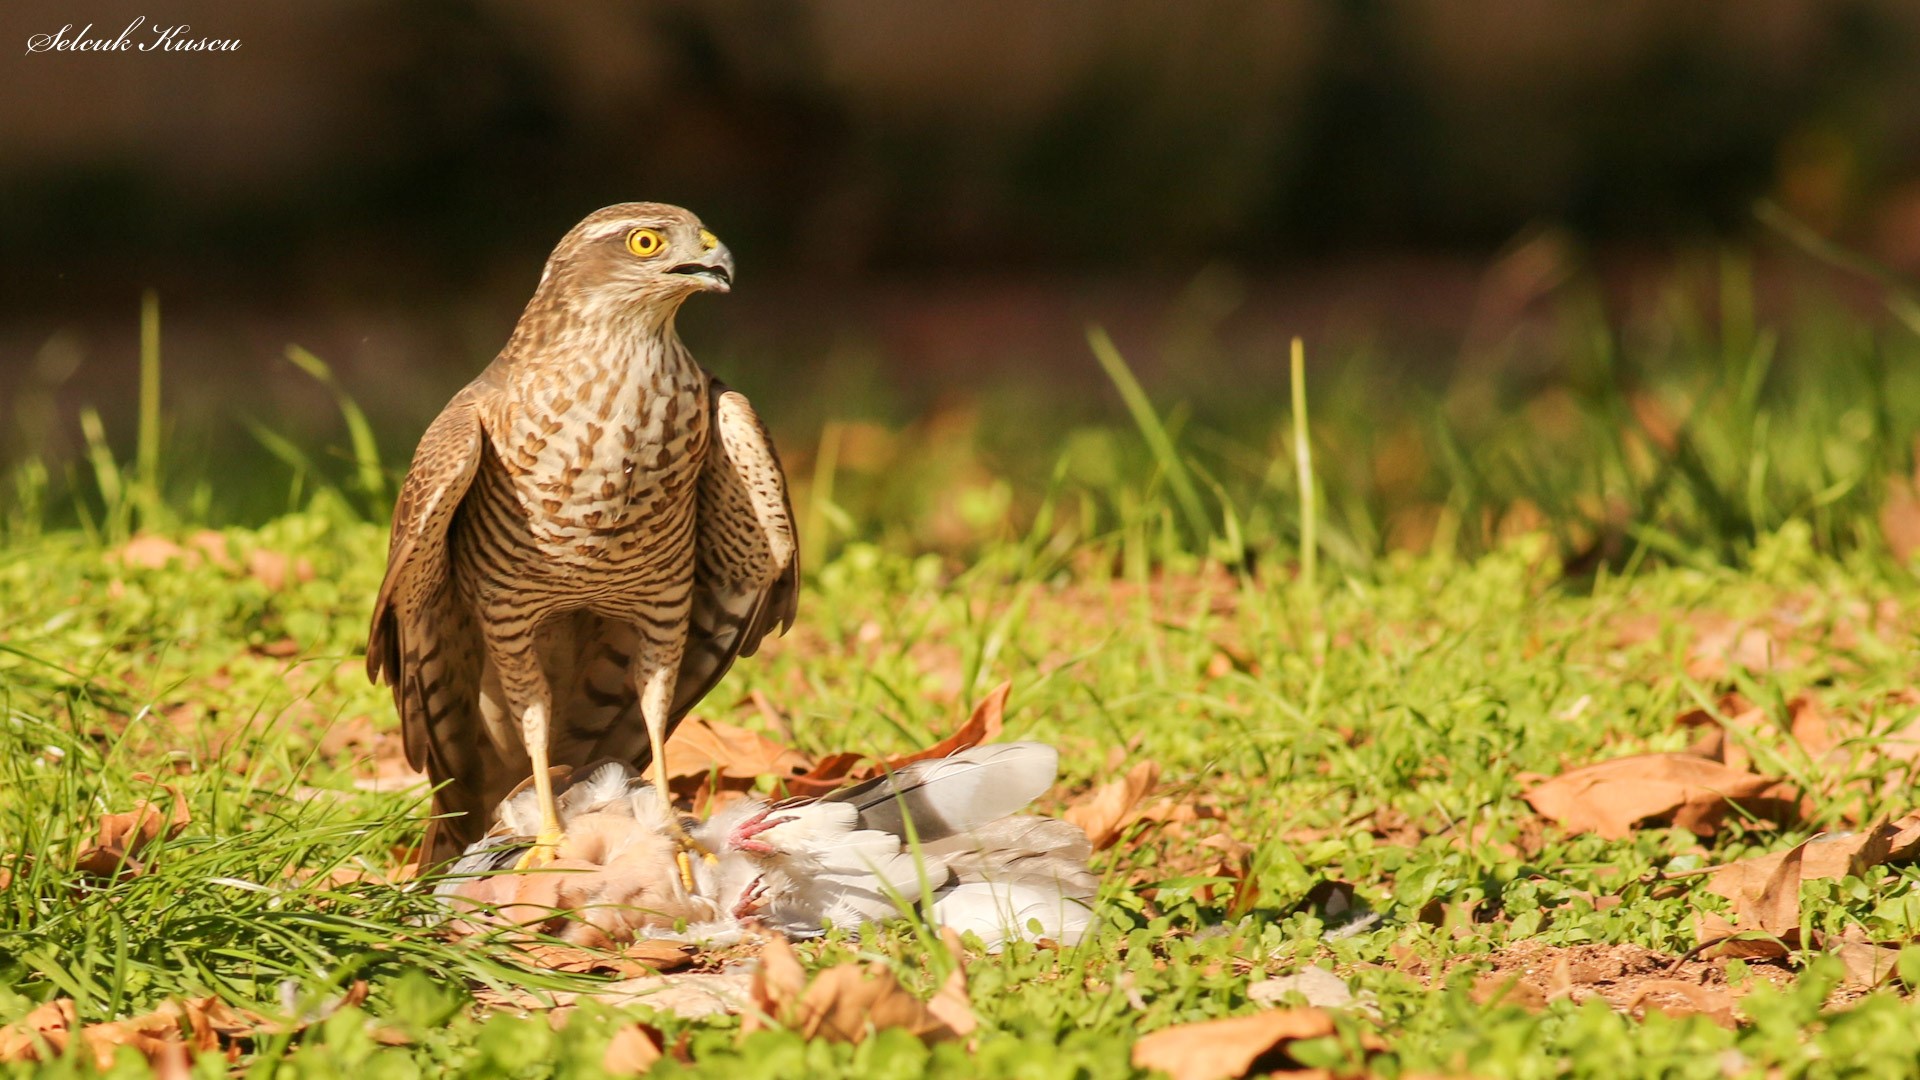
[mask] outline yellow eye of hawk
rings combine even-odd
[[[703,250],[711,251],[716,248],[719,242],[716,236],[710,231],[704,228],[700,230],[699,235]]]
[[[626,242],[627,249],[636,256],[649,257],[659,254],[668,246],[666,238],[660,231],[649,228],[637,228],[627,233]]]

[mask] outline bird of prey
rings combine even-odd
[[[550,256],[533,295],[499,356],[448,403],[420,440],[394,509],[388,568],[375,605],[368,645],[368,675],[392,686],[409,763],[426,772],[436,789],[423,866],[444,863],[483,835],[500,800],[531,776],[541,815],[530,866],[551,859],[562,834],[549,769],[610,759],[663,773],[665,736],[740,657],[792,624],[797,596],[796,542],[784,475],[770,440],[749,402],[698,365],[675,331],[676,311],[695,292],[730,292],[735,269],[730,251],[688,211],[664,204],[626,203],[597,210],[565,235]]]
[[[1090,850],[1085,833],[1067,821],[1019,814],[1056,779],[1058,755],[1039,742],[980,747],[917,763],[815,800],[741,800],[702,822],[683,822],[668,803],[624,764],[606,763],[569,786],[558,801],[566,833],[553,868],[567,873],[507,873],[540,825],[533,791],[521,791],[502,804],[495,830],[455,863],[436,891],[463,909],[478,905],[563,938],[593,945],[650,935],[720,943],[735,939],[749,921],[797,938],[892,918],[925,901],[936,924],[975,933],[991,948],[1011,938],[1042,936],[1071,945],[1088,930],[1097,880],[1085,867]],[[690,859],[673,837],[688,832],[706,854]]]

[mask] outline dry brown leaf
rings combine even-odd
[[[808,982],[800,962],[784,940],[775,939],[762,950],[761,966],[753,981],[752,998],[757,1011],[743,1019],[743,1035],[775,1022],[809,1037],[859,1043],[872,1031],[900,1027],[923,1039],[934,1040],[969,1034],[977,1024],[966,996],[963,972],[957,969],[937,993],[933,1004],[925,1003],[902,987],[883,963],[869,965],[843,964],[827,969]]]
[[[1706,888],[1739,903],[1743,896],[1756,896],[1789,858],[1798,861],[1799,881],[1842,878],[1859,875],[1869,868],[1889,860],[1894,840],[1904,831],[1892,824],[1880,824],[1854,833],[1818,835],[1789,850],[1743,860],[1719,868],[1709,877]],[[1920,829],[1912,829],[1916,839],[1920,839]]]
[[[1610,839],[1623,839],[1644,821],[1667,821],[1705,837],[1714,834],[1728,813],[1736,808],[1761,818],[1777,821],[1789,820],[1798,814],[1798,796],[1788,785],[1688,753],[1652,753],[1614,759],[1572,770],[1534,787],[1523,796],[1540,814],[1561,824],[1569,832],[1593,832]]]
[[[816,796],[894,771],[912,762],[946,757],[997,738],[1003,729],[1005,705],[1011,690],[1011,682],[1004,682],[992,690],[975,707],[966,722],[951,735],[924,750],[883,760],[862,770],[856,768],[865,756],[853,753],[836,753],[822,759],[803,775],[789,778],[785,782],[787,793],[798,796]]]
[[[1744,623],[1723,615],[1700,613],[1687,621],[1695,636],[1688,650],[1687,675],[1697,681],[1715,683],[1725,681],[1735,670],[1759,673],[1795,665],[1804,658],[1796,654],[1791,655],[1767,628]]]
[[[823,1037],[840,1041],[859,1042],[871,1031],[889,1028],[903,1028],[923,1039],[952,1038],[958,1033],[935,1016],[923,1001],[906,991],[882,962],[867,966],[844,964],[825,970],[812,981],[788,1014],[788,1024],[807,1038]]]
[[[1522,980],[1520,976],[1497,973],[1488,973],[1479,976],[1471,990],[1471,997],[1478,1004],[1486,1006],[1502,1005],[1518,1007],[1530,1011],[1539,1011],[1547,1006],[1547,995],[1537,988]]]
[[[235,572],[244,568],[235,561],[228,537],[215,530],[200,530],[187,537],[184,545],[156,535],[142,534],[130,540],[109,557],[124,565],[157,570],[177,562],[190,569],[208,563],[224,571]],[[313,579],[316,572],[308,559],[256,547],[246,553],[244,571],[271,590],[280,592],[290,582],[305,582]]]
[[[1900,948],[1895,946],[1849,941],[1835,944],[1830,951],[1842,961],[1846,970],[1845,986],[1857,989],[1873,989],[1888,981],[1895,974]]]
[[[520,959],[532,966],[570,973],[607,973],[629,978],[675,970],[690,965],[697,950],[693,946],[678,942],[644,938],[608,952],[544,943],[522,945],[518,950]]]
[[[710,973],[697,972],[642,976],[598,985],[588,992],[514,990],[483,987],[474,991],[475,1002],[483,1007],[527,1011],[550,1008],[564,1009],[587,999],[620,1009],[640,1006],[688,1020],[751,1012],[750,976],[743,972]]]
[[[1735,769],[1748,770],[1753,761],[1746,745],[1747,737],[1780,730],[1780,726],[1766,710],[1753,705],[1737,693],[1728,693],[1721,698],[1713,711],[1695,709],[1681,715],[1675,722],[1680,726],[1701,728],[1703,733],[1689,750],[1696,755],[1718,761]],[[1788,703],[1789,717],[1784,729],[1811,758],[1818,759],[1832,751],[1842,740],[1834,733],[1834,724],[1814,697],[1803,695]]]
[[[1791,702],[1789,731],[1793,737],[1811,757],[1818,758],[1832,750],[1840,742],[1833,732],[1833,725],[1817,700],[1809,696],[1801,696]]]
[[[150,1013],[115,1021],[79,1026],[73,1000],[64,998],[41,1005],[19,1021],[0,1029],[0,1061],[39,1061],[64,1054],[77,1042],[91,1053],[100,1069],[110,1068],[120,1046],[135,1049],[162,1075],[184,1075],[193,1054],[220,1050],[222,1041],[252,1032],[258,1025],[212,997],[185,1001],[169,1001]],[[238,1056],[230,1047],[229,1059]]]
[[[667,771],[670,779],[703,778],[714,772],[727,779],[753,780],[763,776],[789,777],[804,772],[810,764],[806,756],[756,732],[724,723],[696,717],[688,719],[675,729],[666,746]]]
[[[1799,885],[1805,881],[1858,876],[1874,865],[1913,858],[1920,850],[1920,813],[1911,813],[1896,821],[1877,824],[1853,833],[1818,835],[1788,850],[1737,862],[1717,869],[1709,878],[1705,888],[1735,902],[1733,921],[1702,915],[1696,928],[1703,945],[1743,931],[1762,931],[1796,944],[1799,920]],[[1766,941],[1742,941],[1717,946],[1715,955],[1784,956],[1787,949]]]
[[[1920,811],[1912,811],[1882,827],[1887,834],[1888,849],[1884,859],[1888,862],[1901,862],[1920,855]]]
[[[1011,691],[1011,681],[1001,683],[988,693],[974,708],[965,724],[956,732],[925,750],[888,760],[885,770],[874,770],[870,775],[879,775],[913,762],[943,758],[997,738],[1003,729],[1005,706]]]
[[[1176,1080],[1228,1080],[1246,1076],[1277,1053],[1290,1041],[1328,1036],[1336,1031],[1331,1014],[1321,1009],[1309,1008],[1275,1009],[1247,1016],[1178,1025],[1148,1034],[1134,1044],[1131,1059],[1135,1068],[1164,1070]]]
[[[1920,550],[1920,495],[1912,478],[1896,475],[1889,479],[1879,517],[1884,540],[1896,560],[1904,564],[1910,563],[1916,550]]]
[[[613,1075],[635,1075],[647,1072],[663,1056],[664,1038],[659,1029],[647,1024],[635,1022],[623,1027],[616,1032],[603,1054],[602,1068]]]
[[[1764,878],[1759,879],[1757,886],[1738,889],[1733,897],[1735,924],[1743,930],[1759,930],[1784,939],[1797,934],[1800,920],[1799,894],[1805,852],[1808,845],[1804,842],[1788,851]]]
[[[933,1019],[942,1024],[956,1036],[962,1038],[969,1036],[978,1028],[978,1020],[972,1008],[967,990],[964,970],[956,966],[927,1004],[927,1010]],[[953,931],[943,930],[943,935]]]
[[[1743,930],[1716,912],[1702,911],[1695,914],[1695,933],[1697,941],[1704,945],[1711,942],[1711,947],[1703,950],[1702,954],[1717,958],[1762,959],[1770,960],[1785,958],[1792,951],[1779,940]]]
[[[804,967],[785,938],[775,937],[761,950],[759,967],[754,982],[754,996],[756,1002],[768,1016],[774,1015],[784,1004],[797,998],[805,990],[806,978]]]
[[[178,559],[190,566],[198,564],[200,560],[198,555],[163,537],[150,534],[142,534],[132,538],[108,557],[125,565],[147,569],[162,569]]]
[[[1652,1009],[1674,1016],[1700,1015],[1729,1030],[1738,1028],[1738,1020],[1735,1015],[1735,997],[1726,987],[1710,987],[1675,979],[1659,979],[1642,982],[1626,1005],[1626,1010]],[[1665,1000],[1676,998],[1686,1004],[1677,1008]]]
[[[310,561],[304,557],[291,557],[284,553],[265,549],[255,549],[246,554],[246,572],[272,592],[282,591],[291,583],[303,583],[311,581],[316,574]]]
[[[190,821],[190,812],[178,789],[170,785],[157,785],[167,794],[167,808],[146,799],[137,800],[132,811],[106,815],[102,818],[94,841],[76,853],[75,866],[80,872],[99,877],[133,877],[145,872],[145,867],[140,858],[141,853],[157,840],[175,838]],[[152,777],[137,773],[133,780],[152,783]]]
[[[1103,850],[1116,842],[1135,819],[1135,810],[1159,780],[1160,768],[1157,762],[1143,760],[1122,778],[1097,787],[1065,810],[1061,816],[1084,831],[1095,851]]]

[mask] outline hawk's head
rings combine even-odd
[[[656,203],[623,203],[597,210],[569,231],[552,252],[542,278],[542,286],[561,285],[573,298],[591,306],[608,305],[622,308],[635,304],[676,306],[695,291],[730,292],[735,267],[730,251],[691,212],[675,206]]]

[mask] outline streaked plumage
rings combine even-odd
[[[881,778],[813,800],[742,800],[703,822],[685,822],[627,767],[609,762],[569,788],[558,801],[567,837],[561,849],[579,855],[579,862],[565,860],[568,908],[581,913],[573,924],[557,919],[548,933],[588,927],[608,937],[680,935],[675,922],[689,924],[683,936],[697,940],[731,940],[749,920],[797,937],[889,919],[930,897],[935,922],[978,934],[991,948],[1010,938],[1042,936],[1073,944],[1088,930],[1097,881],[1085,866],[1091,850],[1083,832],[1066,821],[1018,814],[1056,778],[1057,753],[1041,743],[1016,743],[975,748],[941,759],[914,763]],[[510,867],[539,821],[530,790],[503,803],[495,833],[469,850],[438,889],[443,895],[510,904],[522,875],[471,878]],[[692,859],[684,879],[666,838],[683,828],[714,857]]]
[[[510,340],[492,364],[455,396],[423,436],[396,505],[387,574],[375,608],[368,649],[369,675],[392,685],[410,762],[438,786],[425,858],[440,863],[481,837],[503,797],[531,775],[550,809],[545,767],[611,759],[646,769],[657,743],[740,657],[792,623],[798,590],[793,518],[779,461],[750,404],[698,365],[674,332],[674,315],[691,293],[731,289],[732,256],[686,211],[658,203],[609,206],[580,222],[557,246]]]

